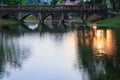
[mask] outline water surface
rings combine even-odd
[[[34,24],[30,23],[29,25],[28,23],[23,25],[1,26],[0,29],[0,80],[120,80],[120,32],[119,34],[120,29],[116,29],[101,27],[103,28],[96,27],[82,26],[79,24],[69,24],[63,25],[55,23],[53,24]]]

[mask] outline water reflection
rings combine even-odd
[[[15,70],[19,68],[19,70],[22,66],[24,60],[28,58],[29,54],[29,48],[24,46],[23,48],[23,46],[21,47],[19,43],[18,37],[14,37],[9,35],[5,33],[0,33],[0,66],[1,64],[0,69],[1,78],[5,75],[9,76],[10,72],[13,70]]]
[[[29,29],[34,30],[38,27],[38,23],[24,23]]]
[[[114,32],[116,31],[115,30],[104,28],[100,28],[98,27],[97,29],[97,26],[93,26],[92,30],[91,28],[90,28],[78,30],[78,36],[79,52],[80,50],[79,54],[81,54],[82,61],[85,69],[86,68],[87,68],[91,77],[91,80],[111,80],[111,76],[112,78],[112,80],[114,79],[115,80],[120,79],[119,75],[118,74],[120,71],[120,69],[118,69],[119,65],[119,62],[116,65],[116,58],[119,61],[119,56],[116,56],[116,49],[118,48],[116,44],[117,44],[116,41],[115,35],[119,33]]]
[[[113,31],[108,29],[109,30],[96,30],[95,33],[96,33],[94,38],[93,41],[93,46],[94,52],[96,56],[100,56],[105,55],[111,57],[116,54],[114,54],[116,48],[115,47],[115,38],[113,34]]]
[[[85,26],[81,26],[80,28],[80,24],[73,24],[69,26],[66,24],[62,25],[62,24],[53,23],[55,24],[42,24],[32,26],[31,30],[28,23],[28,25],[15,25],[15,27],[10,28],[10,26],[6,26],[0,27],[0,79],[5,80],[58,80],[119,80],[120,78],[120,67],[119,56],[120,58],[119,50],[120,46],[116,44],[120,44],[120,38],[115,37],[120,35],[116,29],[104,28],[100,28],[95,25],[93,27]],[[34,31],[33,29],[34,26]]]

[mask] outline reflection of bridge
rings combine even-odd
[[[64,20],[64,19],[69,17],[70,16],[75,16],[73,15],[78,14],[83,20],[87,19],[90,15],[97,13],[95,14],[103,15],[105,16],[107,10],[106,6],[102,5],[76,5],[72,6],[74,5],[70,6],[71,5],[67,6],[69,5],[65,6],[1,6],[0,12],[0,14],[1,12],[0,17],[11,15],[15,16],[18,20],[22,20],[26,17],[30,15],[31,15],[35,16],[38,20],[43,21],[44,21],[44,20],[47,16],[51,15],[53,20]]]

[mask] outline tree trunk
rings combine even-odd
[[[118,7],[119,11],[120,9],[120,0],[119,0]]]
[[[116,6],[115,1],[116,0],[112,0],[113,11],[114,10],[116,10],[115,4]]]

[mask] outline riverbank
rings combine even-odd
[[[74,22],[78,22],[82,23],[84,21],[80,18],[76,18],[76,17],[71,20]]]
[[[100,20],[93,23],[89,23],[90,25],[93,24],[97,24],[95,25],[99,26],[112,27],[120,28],[120,15],[117,15],[116,17],[104,20]]]
[[[8,16],[8,18],[6,19],[1,19],[0,17],[0,25],[12,25],[21,23],[25,22],[36,23],[40,21],[36,20],[36,18],[32,15],[30,15],[24,19],[23,22],[19,21],[13,17],[12,16]]]
[[[3,25],[11,25],[20,23],[20,22],[14,19],[0,19],[0,26]]]

